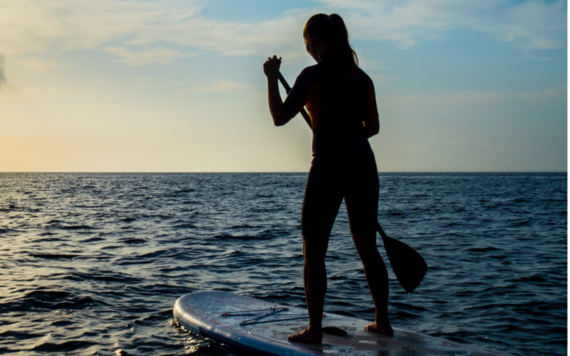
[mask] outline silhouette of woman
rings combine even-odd
[[[312,343],[321,343],[323,335],[321,325],[327,282],[325,259],[330,232],[343,199],[347,209],[352,238],[363,264],[366,277],[376,309],[376,319],[372,324],[366,325],[365,329],[387,335],[394,334],[387,315],[388,295],[388,277],[385,265],[376,245],[376,227],[379,189],[378,174],[374,155],[367,139],[379,132],[379,122],[372,80],[358,66],[358,58],[349,43],[347,29],[341,17],[336,14],[318,14],[311,17],[304,27],[303,38],[307,51],[317,63],[304,69],[298,77],[284,103],[278,89],[278,78],[281,59],[275,56],[268,58],[263,67],[268,81],[268,95],[270,112],[276,126],[286,125],[305,105],[309,113],[313,130],[313,156],[305,191],[302,212],[302,225],[304,264],[303,273],[305,293],[309,315],[309,326],[301,332],[289,335],[289,341]]]

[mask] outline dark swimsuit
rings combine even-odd
[[[358,80],[338,74],[326,54],[316,65],[305,68],[297,78],[295,83],[284,103],[284,109],[292,114],[297,114],[305,105],[309,113],[313,129],[313,159],[309,173],[304,197],[302,215],[302,233],[305,238],[328,238],[343,198],[346,205],[352,234],[365,235],[375,234],[378,209],[378,199],[379,191],[378,174],[374,155],[366,137],[362,122],[377,120],[378,116],[372,80],[362,70],[358,69]]]

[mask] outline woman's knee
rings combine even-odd
[[[352,234],[352,238],[357,249],[362,248],[376,248],[376,234],[365,234],[367,235]]]
[[[315,260],[324,260],[327,251],[328,245],[328,238],[324,239],[325,238],[319,238],[309,237],[303,236],[303,251],[305,259],[309,258]]]
[[[362,259],[363,258],[374,256],[378,253],[376,242],[376,234],[366,235],[359,235],[353,234],[352,236],[356,249]]]

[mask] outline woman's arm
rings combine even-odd
[[[367,139],[379,133],[380,126],[375,93],[373,84],[371,80],[367,92],[367,96],[365,104],[365,111],[363,121],[363,126]]]
[[[274,56],[266,61],[263,66],[265,74],[266,74],[268,83],[268,99],[269,107],[275,126],[280,126],[284,125],[294,117],[283,108],[283,101],[279,92],[278,81],[279,69],[281,62],[281,58],[278,59]]]
[[[369,138],[379,133],[379,120],[377,116],[375,119],[367,120],[363,122],[364,130],[365,130],[366,138]]]
[[[294,117],[283,108],[283,102],[279,91],[278,84],[278,77],[268,77],[268,99],[270,111],[274,122],[275,126],[280,126],[284,125],[290,121]]]

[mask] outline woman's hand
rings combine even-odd
[[[293,116],[283,109],[283,102],[281,98],[278,86],[279,85],[278,81],[279,71],[281,63],[281,58],[278,58],[274,55],[273,57],[269,57],[267,61],[264,63],[263,68],[268,80],[268,98],[270,111],[275,125],[280,127],[290,121]]]
[[[263,67],[265,75],[269,78],[277,78],[278,76],[281,63],[281,58],[282,57],[278,58],[274,55],[273,57],[269,57],[267,61],[263,64]]]

